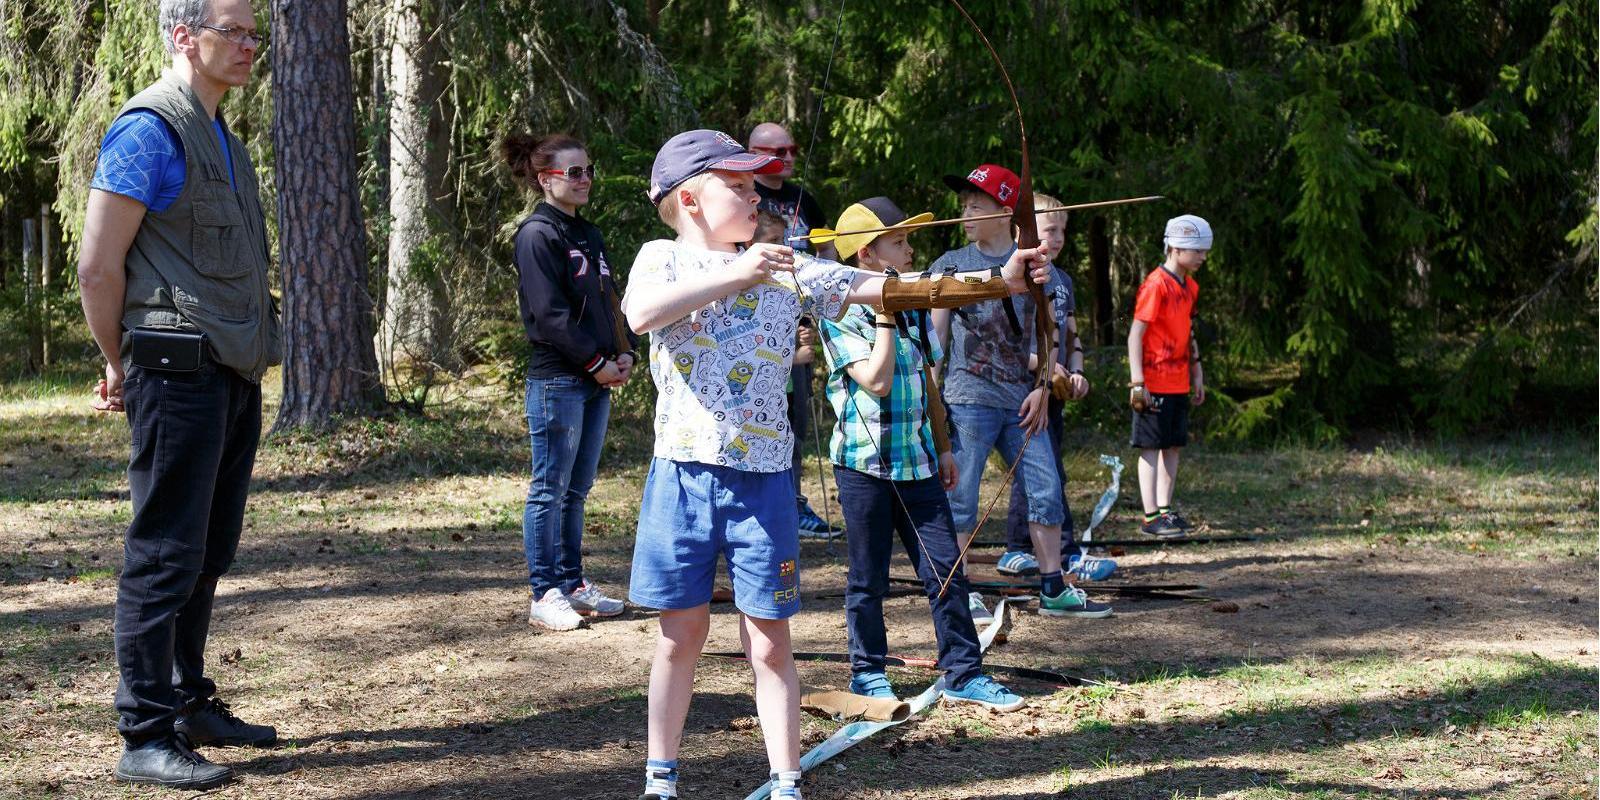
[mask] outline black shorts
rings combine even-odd
[[[1188,423],[1190,403],[1190,397],[1186,394],[1151,394],[1152,403],[1146,412],[1133,412],[1131,446],[1142,449],[1164,449],[1187,446],[1188,440]]]

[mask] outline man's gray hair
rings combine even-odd
[[[197,34],[200,26],[206,23],[211,14],[211,0],[160,0],[159,11],[159,24],[164,46],[169,55],[176,52],[173,40],[173,33],[176,27],[181,24]]]

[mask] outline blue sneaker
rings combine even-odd
[[[853,674],[849,686],[849,691],[854,694],[873,698],[893,700],[898,700],[885,673],[880,671],[864,671]]]
[[[1019,551],[1007,551],[999,559],[996,566],[996,571],[1002,575],[1015,577],[1037,575],[1039,569],[1037,560],[1032,554]]]
[[[808,504],[802,503],[798,507],[799,521],[799,530],[804,534],[810,534],[827,538],[842,532],[842,528],[831,525],[812,510]]]
[[[1023,699],[986,675],[981,674],[959,689],[946,688],[943,693],[944,698],[953,701],[979,704],[994,710],[1004,712],[1016,710],[1026,704]]]
[[[1116,562],[1112,559],[1089,556],[1082,556],[1076,555],[1071,557],[1067,572],[1080,579],[1087,581],[1101,581],[1111,576],[1117,568]]]

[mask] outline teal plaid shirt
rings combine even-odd
[[[874,311],[864,305],[852,305],[837,322],[824,320],[821,325],[824,350],[829,368],[827,394],[838,419],[831,441],[830,453],[833,463],[887,480],[906,481],[926,479],[937,474],[937,458],[926,401],[927,383],[925,368],[926,360],[938,361],[942,355],[925,312],[903,312],[901,316],[907,323],[905,330],[896,332],[896,349],[890,393],[881,399],[863,388],[847,374],[847,366],[870,358],[876,336]],[[923,350],[924,330],[932,358],[928,360]]]

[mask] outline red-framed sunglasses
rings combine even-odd
[[[749,150],[759,153],[770,155],[781,158],[786,157],[793,158],[797,157],[799,153],[799,149],[797,145],[791,145],[783,147],[776,147],[754,146],[750,147]]]
[[[574,165],[563,170],[553,169],[542,170],[540,174],[560,176],[564,177],[570,181],[576,181],[585,177],[592,180],[596,177],[595,165],[591,164],[586,166],[578,166]]]

